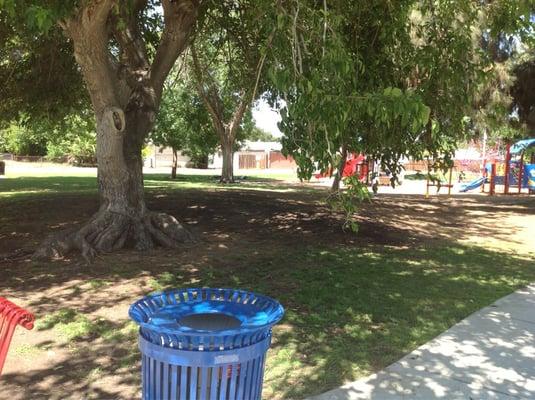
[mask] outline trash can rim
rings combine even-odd
[[[281,304],[276,300],[267,296],[253,292],[240,289],[203,287],[191,288],[183,288],[171,289],[154,292],[138,300],[131,305],[129,309],[129,317],[141,328],[160,334],[203,337],[222,337],[237,336],[262,331],[273,326],[283,318],[285,310]],[[139,318],[136,311],[136,307],[145,300],[154,299],[161,299],[167,295],[179,292],[186,293],[198,292],[199,291],[208,291],[212,293],[226,293],[231,292],[239,295],[254,296],[259,299],[272,303],[268,321],[266,323],[252,326],[248,325],[244,325],[235,328],[216,330],[212,330],[196,329],[184,326],[176,328],[169,328],[152,324]],[[191,300],[188,299],[182,303],[198,303],[207,302],[209,299],[195,299]],[[231,302],[237,305],[244,304],[237,302]]]

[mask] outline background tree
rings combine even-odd
[[[195,90],[196,83],[186,65],[182,64],[180,68],[176,68],[176,73],[170,75],[167,82],[154,131],[150,135],[152,142],[157,145],[171,148],[173,152],[173,161],[171,176],[175,179],[177,166],[176,162],[179,151],[190,158],[190,162],[194,168],[207,168],[210,156],[221,150],[220,137],[215,131],[213,121],[202,100]],[[274,140],[273,136],[266,132],[256,127],[250,108],[248,108],[236,130],[232,151],[238,150],[245,140]],[[223,107],[233,107],[232,102],[223,102]],[[231,114],[233,109],[226,109],[225,114]]]
[[[491,3],[486,7],[484,15],[480,22],[479,32],[476,38],[480,44],[482,52],[482,57],[486,58],[488,66],[478,88],[474,106],[474,111],[470,116],[474,136],[480,139],[484,136],[488,137],[491,143],[514,140],[530,134],[529,108],[530,110],[529,94],[533,88],[534,76],[529,77],[529,63],[534,51],[534,44],[535,34],[531,21],[535,12],[535,5],[522,1],[499,0]]]
[[[535,17],[535,3],[530,0],[498,0],[490,3],[489,7],[487,28],[490,36],[506,38],[513,51],[506,55],[511,57],[509,68],[512,79],[512,84],[505,87],[511,97],[511,105],[510,112],[517,116],[524,129],[524,135],[533,133],[535,129],[535,99],[532,94],[535,80],[534,62],[535,56],[535,31],[534,27]]]
[[[411,36],[411,73],[408,86],[421,96],[424,102],[430,109],[430,118],[420,136],[421,145],[412,146],[406,155],[418,159],[427,158],[434,161],[434,167],[443,169],[452,166],[452,159],[459,143],[465,140],[468,134],[465,117],[471,113],[471,106],[477,93],[479,84],[483,78],[482,73],[488,65],[481,55],[480,48],[474,38],[474,30],[478,28],[480,15],[484,10],[469,2],[447,3],[430,0],[417,3],[412,7],[410,28]]]
[[[265,59],[265,47],[270,46],[273,35],[272,23],[267,23],[270,15],[274,15],[272,6],[266,7],[267,3],[252,1],[237,2],[233,1],[221,1],[200,19],[194,42],[191,48],[192,67],[198,93],[202,99],[210,115],[216,132],[219,137],[223,159],[221,182],[234,182],[233,157],[239,130],[244,117],[259,93],[259,88],[262,84],[262,76]]]
[[[512,111],[517,113],[519,120],[526,125],[528,131],[532,136],[535,131],[535,48],[531,48],[522,60],[513,66],[513,74],[515,79],[510,91],[512,99]]]
[[[277,142],[278,138],[276,137],[271,133],[255,125],[245,128],[248,132],[247,136],[247,140],[253,141],[268,142]],[[253,119],[253,123],[254,125],[254,120]]]
[[[21,115],[18,120],[14,120],[9,123],[4,124],[4,128],[0,130],[0,152],[5,152],[17,155],[36,156],[44,156],[47,152],[47,138],[42,129],[35,129],[35,126],[29,125],[28,116]]]
[[[21,114],[17,120],[3,123],[4,128],[0,130],[0,151],[25,156],[45,156],[50,160],[77,164],[96,165],[96,137],[93,113],[86,109],[60,118],[57,116],[55,120],[44,118],[36,118],[31,115]]]
[[[67,160],[70,164],[92,166],[97,165],[96,154],[96,134],[94,117],[90,109],[74,114],[64,117],[59,123],[52,124],[45,128],[47,133],[47,158],[51,160]]]
[[[191,81],[187,79],[184,69],[178,68],[174,77],[170,76],[162,101],[155,128],[150,137],[154,144],[171,148],[173,152],[173,162],[171,174],[172,178],[176,178],[178,151],[189,157],[193,166],[197,168],[207,168],[208,157],[215,152],[219,142],[217,135],[214,130],[211,119],[206,110],[202,101],[196,93]]]

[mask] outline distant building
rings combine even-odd
[[[173,152],[171,148],[167,147],[161,147],[154,145],[149,145],[150,153],[145,159],[144,163],[145,167],[153,168],[168,167],[172,167],[173,157]],[[180,152],[178,152],[177,165],[178,168],[186,168],[190,158],[184,155]]]
[[[296,164],[292,157],[286,157],[281,153],[282,145],[278,142],[263,142],[245,141],[241,149],[234,153],[234,165],[235,169],[291,169],[296,168]],[[171,148],[149,145],[150,153],[145,159],[145,167],[153,168],[168,167],[172,167],[173,154]],[[222,153],[219,151],[209,157],[208,168],[212,168],[217,169],[222,167]],[[178,168],[184,168],[189,167],[190,158],[179,152],[177,163]]]
[[[234,153],[234,167],[240,169],[292,169],[296,167],[295,161],[290,157],[283,156],[281,152],[282,146],[280,142],[263,142],[245,141],[241,149]],[[209,168],[222,168],[222,154],[219,152],[210,157]]]

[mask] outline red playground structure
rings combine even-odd
[[[350,154],[346,162],[342,173],[342,177],[347,177],[356,175],[361,182],[366,181],[368,174],[369,170],[369,166],[365,156],[361,154]]]
[[[352,153],[348,155],[342,173],[342,178],[356,175],[361,182],[365,182],[367,180],[370,169],[369,167],[369,163],[365,155]],[[316,174],[315,177],[318,179],[331,176],[333,171],[328,171],[330,172]]]
[[[34,315],[4,298],[0,296],[0,375],[4,364],[14,331],[17,325],[20,325],[29,330],[33,329],[33,324],[35,319]]]

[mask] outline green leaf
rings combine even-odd
[[[391,96],[396,97],[401,97],[402,95],[403,94],[401,89],[397,88],[392,88],[391,92]]]
[[[429,106],[423,105],[420,110],[420,121],[422,124],[423,125],[427,124],[429,120],[431,110]]]

